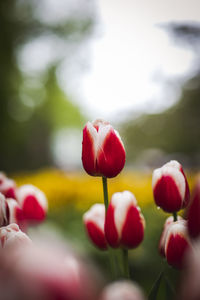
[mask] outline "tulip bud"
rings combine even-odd
[[[178,211],[188,205],[190,195],[189,194],[189,186],[181,165],[176,161],[171,161],[167,163],[162,167],[158,169],[154,170],[153,174],[152,183],[154,198],[157,206],[161,207],[164,211],[169,212],[173,212]]]
[[[6,177],[5,177],[4,173],[3,175],[1,174],[3,176],[0,176],[0,192],[7,198],[11,198],[16,199],[16,184],[13,180]]]
[[[26,220],[32,222],[40,222],[44,220],[46,216],[48,206],[46,197],[44,193],[36,187],[32,185],[27,184],[20,187],[17,191],[17,200],[19,204],[22,209],[25,221]]]
[[[192,197],[190,204],[188,208],[187,214],[188,224],[188,228],[189,234],[191,238],[196,238],[200,236],[200,178],[199,178],[196,184],[193,192]]]
[[[5,227],[1,227],[0,230],[0,244],[2,248],[15,247],[19,245],[20,247],[23,243],[23,245],[30,244],[31,242],[30,238],[24,233],[20,230],[18,225],[13,223]]]
[[[91,207],[89,211],[88,211],[84,214],[83,219],[86,229],[88,235],[91,240],[94,244],[94,245],[103,250],[107,249],[107,243],[105,239],[104,231],[105,215],[105,206],[102,204],[96,204]]]
[[[171,225],[174,221],[174,220],[173,216],[171,216],[167,218],[164,225],[162,233],[160,239],[158,248],[159,250],[160,255],[164,257],[165,257],[165,243],[168,230],[170,226],[168,225]],[[180,216],[177,217],[177,218],[179,221],[184,219]]]
[[[179,269],[183,267],[184,261],[184,257],[186,252],[190,247],[190,243],[189,238],[187,234],[187,228],[186,221],[184,220],[179,220],[181,221],[177,221],[170,224],[168,230],[166,237],[165,244],[165,255],[168,263],[174,267]]]
[[[138,246],[142,241],[144,236],[144,232],[145,222],[144,218],[140,211],[140,209],[137,205],[137,202],[134,195],[130,191],[125,191],[121,193],[115,193],[112,197],[107,211],[105,223],[105,233],[106,239],[108,243],[111,247],[116,248],[120,246],[126,248],[134,248]]]
[[[105,288],[104,289],[100,298],[100,300],[144,300],[145,298],[140,288],[137,284],[130,281],[121,281],[112,283]]]
[[[102,176],[110,178],[117,176],[123,168],[125,163],[125,151],[124,146],[118,133],[109,123],[101,120],[97,120],[93,123],[87,122],[87,123],[83,130],[82,153],[82,158],[83,166],[85,170],[89,175],[96,176]]]

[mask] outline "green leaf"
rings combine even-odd
[[[159,275],[153,285],[150,291],[148,298],[150,300],[156,300],[157,298],[158,293],[160,285],[164,272],[165,271],[161,271]]]
[[[166,299],[173,299],[175,295],[175,291],[173,286],[170,280],[167,276],[166,275],[164,279],[165,279],[166,295]]]

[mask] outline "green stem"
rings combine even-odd
[[[177,220],[177,212],[173,212],[174,222],[178,221]]]
[[[111,273],[112,279],[115,279],[116,277],[116,268],[114,252],[112,248],[108,247],[108,251],[110,264]],[[104,203],[106,212],[107,212],[108,206],[109,202],[108,204],[108,194],[107,179],[106,177],[102,177],[103,189],[104,199]]]
[[[128,260],[128,250],[126,249],[122,249],[123,264],[123,268],[124,274],[123,274],[125,278],[130,279],[129,265]]]
[[[107,212],[108,206],[108,193],[107,182],[107,178],[106,177],[102,177],[103,188],[104,200],[105,208]]]

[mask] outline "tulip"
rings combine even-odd
[[[6,215],[7,210],[7,206],[5,197],[1,192],[0,194],[0,226],[3,226],[7,224],[7,213]]]
[[[189,188],[187,180],[181,165],[176,161],[171,161],[162,167],[158,169],[154,170],[153,174],[152,183],[153,191],[155,202],[157,206],[162,208],[165,212],[176,212],[183,208],[185,208],[188,204],[190,195],[189,192]]]
[[[200,177],[199,177],[195,186],[192,196],[190,204],[188,208],[187,214],[188,222],[188,228],[189,234],[191,238],[196,238],[200,236]]]
[[[27,245],[31,244],[31,240],[30,239],[25,233],[20,230],[18,225],[14,223],[7,226],[3,227],[0,228],[0,244],[2,248],[17,247],[15,246]]]
[[[100,300],[144,300],[145,298],[143,293],[140,288],[137,284],[127,280],[128,281],[121,281],[112,283],[105,287],[100,298]]]
[[[165,257],[165,243],[168,230],[170,226],[174,221],[174,220],[173,216],[171,216],[167,218],[164,225],[162,233],[160,239],[158,248],[159,250],[160,255],[164,257]],[[179,215],[177,219],[179,220],[179,221],[184,219],[180,216]]]
[[[44,193],[36,187],[32,185],[27,184],[20,187],[17,191],[17,200],[19,204],[22,209],[24,217],[24,219],[30,222],[40,222],[44,220],[46,216],[48,206],[46,197]]]
[[[187,227],[185,219],[171,223],[169,226],[165,241],[165,254],[168,264],[169,264],[176,268],[182,268],[184,264],[184,260],[185,254],[190,247],[190,243],[189,238],[187,232]]]
[[[144,236],[144,232],[145,222],[144,218],[140,211],[140,209],[137,205],[137,202],[134,195],[130,191],[125,191],[121,193],[115,193],[112,197],[107,211],[105,223],[105,233],[106,239],[109,245],[114,248],[120,247],[127,248],[134,248],[138,246],[142,241]]]
[[[11,198],[16,199],[16,184],[13,180],[8,178],[3,174],[1,172],[0,181],[0,192],[7,198]]]
[[[89,211],[84,214],[83,219],[87,233],[90,239],[94,244],[94,245],[103,250],[107,249],[107,244],[104,233],[105,213],[105,208],[103,204],[96,204],[91,207]]]
[[[179,280],[179,288],[178,293],[176,299],[187,300],[196,300],[200,299],[200,283],[199,285],[200,279],[200,240],[196,240],[192,245],[192,251],[190,251],[186,254],[185,261],[184,269]]]
[[[125,162],[125,151],[124,146],[118,133],[109,123],[101,120],[96,120],[94,123],[87,122],[83,130],[82,153],[82,158],[83,166],[85,170],[89,175],[96,176],[101,176],[111,178],[116,176],[120,173],[124,166]]]
[[[26,221],[25,221],[23,212],[17,201],[13,199],[9,198],[7,200],[6,198],[7,214],[7,225],[13,223],[17,223],[22,231],[26,231]]]

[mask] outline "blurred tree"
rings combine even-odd
[[[18,54],[26,43],[37,37],[53,34],[65,41],[66,44],[76,41],[77,47],[81,41],[91,33],[91,29],[93,25],[93,18],[83,14],[81,17],[71,15],[64,21],[49,25],[36,17],[35,9],[36,1],[10,0],[0,2],[0,60],[1,64],[0,73],[0,134],[1,138],[0,155],[0,169],[7,171],[13,171],[31,168],[32,169],[47,165],[52,164],[52,160],[49,148],[50,137],[53,130],[68,125],[79,126],[83,121],[83,117],[79,111],[78,107],[72,104],[58,85],[55,73],[57,64],[56,63],[46,71],[46,76],[39,74],[33,79],[44,84],[40,84],[40,88],[27,87],[26,82],[30,79],[20,68],[18,61]]]
[[[196,54],[194,70],[197,73],[193,77],[186,82],[182,88],[182,93],[180,98],[176,105],[163,113],[158,114],[144,115],[131,122],[128,122],[124,124],[122,129],[126,137],[127,155],[128,162],[134,162],[144,150],[153,149],[159,149],[169,154],[184,154],[191,166],[200,166],[200,129],[200,99],[200,54],[199,50],[200,44],[200,24],[171,24],[167,27],[173,36],[174,37],[178,37],[178,41],[191,47]]]

